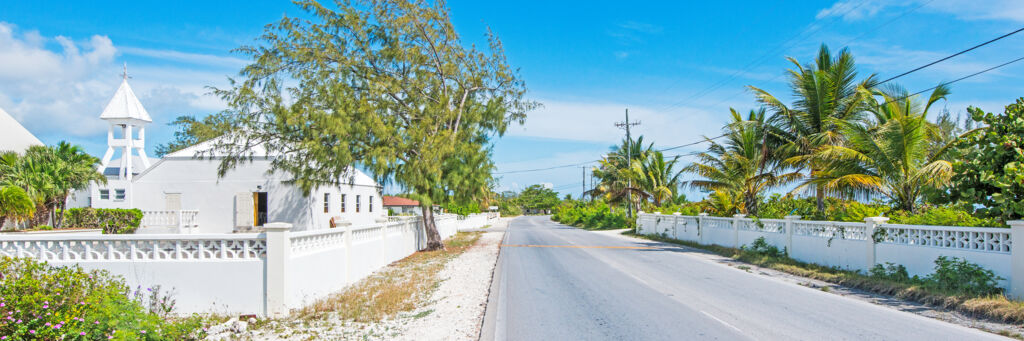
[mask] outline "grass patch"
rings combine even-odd
[[[360,322],[375,322],[403,311],[411,311],[419,304],[427,299],[440,282],[439,274],[447,262],[473,246],[481,236],[480,232],[461,232],[446,241],[444,250],[417,252],[387,267],[340,293],[334,294],[300,310],[294,315],[300,319],[329,317]],[[427,311],[423,315],[431,313]]]
[[[939,308],[955,310],[967,315],[1010,323],[1024,323],[1024,302],[1012,301],[1001,295],[969,295],[937,289],[916,284],[875,277],[853,271],[849,271],[802,262],[780,255],[768,255],[749,250],[744,250],[714,245],[702,245],[697,243],[652,235],[636,235],[630,231],[625,234],[656,241],[671,243],[708,251],[751,264],[784,272],[791,274],[917,302]],[[823,286],[822,291],[828,291]]]
[[[414,319],[417,319],[425,317],[432,313],[434,311],[433,309],[429,309],[418,313],[413,316]]]

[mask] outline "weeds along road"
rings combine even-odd
[[[754,340],[1006,340],[1001,336],[892,309],[755,274],[713,262],[693,251],[655,242],[639,241],[576,229],[552,222],[546,215],[515,218],[509,225],[498,261],[481,334],[481,340],[679,340],[683,339]]]

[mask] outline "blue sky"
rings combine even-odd
[[[717,134],[731,107],[746,111],[756,106],[744,85],[756,85],[784,98],[790,97],[782,76],[789,66],[786,55],[808,63],[820,44],[851,48],[863,72],[888,77],[1024,26],[1024,2],[1012,0],[970,1],[938,0],[900,1],[885,0],[680,2],[676,1],[634,3],[603,1],[449,1],[453,21],[466,42],[481,44],[488,25],[502,38],[510,63],[520,68],[532,97],[545,107],[530,113],[525,126],[512,128],[494,147],[499,172],[533,169],[595,160],[623,135],[613,125],[629,107],[632,118],[643,123],[633,131],[660,146],[679,145]],[[165,124],[183,113],[201,116],[223,109],[223,103],[207,94],[206,86],[222,86],[246,61],[229,50],[253,41],[264,25],[300,12],[286,1],[248,1],[245,5],[205,1],[154,2],[0,1],[0,105],[48,144],[66,140],[83,145],[91,153],[101,155],[105,149],[105,123],[97,118],[120,80],[121,64],[127,61],[133,87],[155,120],[147,130],[148,151],[171,138],[173,130]],[[1024,32],[898,80],[913,92],[1024,56]],[[1023,62],[952,85],[953,94],[944,105],[953,113],[963,113],[969,104],[994,112],[1024,93]],[[503,189],[519,189],[534,183],[549,183],[562,193],[580,193],[580,168],[563,168],[546,171],[500,175]],[[676,151],[682,153],[702,148],[697,146]]]

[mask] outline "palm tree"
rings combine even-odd
[[[652,151],[653,143],[645,146],[643,136],[639,136],[636,140],[630,141],[624,139],[622,143],[612,147],[609,153],[599,161],[599,165],[592,169],[593,174],[601,183],[592,190],[586,193],[593,196],[603,196],[606,202],[614,204],[627,202],[631,193],[634,198],[632,204],[634,209],[638,208],[638,203],[650,199],[650,193],[644,191],[638,186],[644,170],[640,165]]]
[[[48,219],[58,226],[61,222],[60,215],[56,215],[57,210],[64,208],[67,198],[73,190],[84,189],[93,181],[105,183],[107,178],[96,170],[98,159],[84,152],[81,147],[61,142],[54,146],[32,146],[27,149],[23,157],[11,152],[0,155],[0,184],[19,187],[25,192],[35,205],[35,216],[31,220],[34,225],[45,224]]]
[[[788,167],[775,156],[776,148],[772,139],[771,128],[765,120],[765,110],[751,110],[745,120],[736,110],[731,109],[732,122],[725,127],[725,142],[721,144],[710,140],[711,144],[708,151],[696,155],[698,160],[682,170],[704,178],[688,182],[691,187],[715,192],[719,199],[730,198],[740,202],[734,203],[742,213],[756,215],[762,193],[772,188],[795,180],[801,175],[797,172],[784,173]]]
[[[813,65],[802,65],[794,58],[787,58],[796,68],[789,70],[790,87],[793,92],[794,98],[792,105],[787,105],[775,96],[766,91],[753,86],[748,86],[754,93],[758,101],[775,112],[769,121],[777,130],[776,136],[786,142],[779,148],[780,156],[786,158],[787,163],[799,168],[808,170],[810,179],[819,177],[824,165],[818,159],[810,157],[821,145],[841,145],[843,138],[839,128],[846,123],[858,121],[863,115],[867,94],[857,89],[869,89],[875,86],[877,82],[873,74],[858,82],[854,58],[847,49],[843,49],[834,58],[826,45],[822,45]],[[820,212],[824,210],[825,189],[815,187],[816,182],[810,184],[817,198],[817,207]]]
[[[54,226],[61,227],[63,214],[56,215],[57,209],[64,210],[67,200],[73,190],[81,190],[87,188],[91,182],[95,182],[105,184],[107,179],[103,174],[97,171],[97,166],[99,159],[87,153],[79,146],[62,141],[50,149],[53,156],[61,172],[54,177],[59,192],[50,203],[50,212],[53,216]]]
[[[34,216],[35,210],[35,205],[26,192],[22,188],[15,186],[0,186],[0,228],[2,228],[5,222],[10,219],[16,223]]]
[[[680,156],[676,156],[667,161],[661,151],[653,151],[648,153],[646,157],[633,167],[638,168],[633,171],[638,172],[637,185],[639,191],[644,193],[648,197],[652,199],[654,205],[660,207],[663,202],[669,202],[673,200],[680,186],[680,178],[683,173],[682,170],[675,170],[675,166],[679,161]]]
[[[920,199],[927,189],[945,186],[952,175],[952,164],[942,157],[953,141],[940,148],[933,148],[936,125],[926,119],[931,104],[949,94],[949,89],[941,86],[932,93],[925,106],[896,86],[872,93],[883,98],[884,103],[878,103],[873,98],[869,101],[872,105],[870,112],[875,114],[876,120],[862,123],[842,122],[842,131],[846,138],[844,144],[825,145],[818,148],[812,156],[818,164],[825,165],[815,178],[809,179],[802,185],[812,185],[834,194],[866,197],[875,194],[885,195],[898,209],[914,212]]]

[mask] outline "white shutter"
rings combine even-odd
[[[254,208],[253,193],[237,193],[235,197],[235,227],[250,228],[254,226]]]

